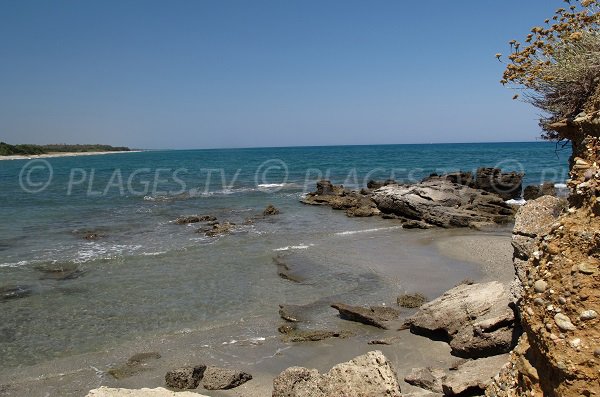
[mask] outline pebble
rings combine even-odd
[[[573,265],[571,268],[571,273],[573,274],[578,273],[578,267],[577,265]]]
[[[553,326],[552,325],[551,323],[547,323],[545,326],[548,331],[551,331]]]
[[[541,252],[539,251],[534,251],[533,254],[532,254],[535,259],[539,260],[541,257]]]
[[[557,313],[554,317],[555,322],[560,330],[563,331],[573,331],[577,329],[572,323],[568,316],[565,315],[561,313]]]
[[[535,298],[534,301],[533,301],[536,306],[542,306],[546,304],[545,300],[539,297],[537,298]]]
[[[540,293],[542,293],[546,291],[548,284],[546,281],[542,280],[537,280],[534,284],[534,288],[535,292]]]
[[[580,314],[580,320],[585,321],[594,319],[598,317],[598,313],[596,311],[592,310],[586,310]]]
[[[578,265],[578,271],[582,273],[588,275],[594,274],[596,272],[596,268],[594,267],[590,264],[586,262],[583,262]]]
[[[596,348],[594,351],[594,355],[597,357],[600,357],[600,348]]]
[[[580,347],[581,345],[581,340],[580,338],[576,338],[572,340],[569,343],[571,347],[576,349]]]
[[[561,297],[558,298],[558,301],[559,303],[564,305],[567,302],[565,298],[561,296]]]

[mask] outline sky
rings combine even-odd
[[[514,92],[498,84],[504,67],[493,56],[498,52],[509,52],[508,40],[521,38],[563,4],[561,0],[438,0],[424,1],[390,0],[363,1],[349,0],[174,0],[16,1],[0,0],[0,140],[10,143],[100,143],[150,149],[250,147],[458,142],[529,141],[539,138],[538,111],[526,103],[511,100]]]

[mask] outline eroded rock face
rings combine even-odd
[[[401,390],[394,369],[381,351],[373,351],[347,362],[336,365],[327,374],[320,374],[317,370],[298,367],[291,367],[282,372],[273,382],[274,389],[271,396],[276,397],[401,397]]]
[[[493,377],[497,375],[502,367],[507,362],[509,355],[503,355],[468,361],[458,366],[457,370],[449,372],[442,380],[442,387],[444,394],[448,396],[459,395],[481,395],[493,381]]]
[[[251,380],[253,376],[242,371],[238,371],[229,369],[214,367],[208,367],[204,373],[202,384],[205,389],[210,390],[228,390],[239,386]]]
[[[514,210],[498,196],[487,192],[456,184],[443,180],[423,182],[417,185],[407,186],[392,185],[380,188],[374,192],[373,199],[380,211],[409,219],[422,221],[432,225],[446,228],[455,227],[467,227],[479,223],[503,223],[511,221]]]
[[[452,354],[460,357],[471,358],[477,358],[506,353],[515,345],[521,330],[515,324],[514,310],[510,307],[512,302],[508,288],[498,281],[480,284],[460,285],[448,291],[440,297],[420,307],[419,311],[408,320],[407,324],[413,333],[448,342],[452,349]]]
[[[198,387],[207,367],[204,365],[199,365],[195,366],[190,366],[178,368],[170,371],[165,375],[165,381],[167,386],[178,389],[194,389]]]
[[[513,172],[503,173],[501,169],[495,168],[484,167],[477,170],[475,176],[470,172],[457,172],[439,176],[434,174],[423,181],[431,181],[440,180],[462,185],[492,193],[499,196],[504,200],[516,199],[521,198],[523,174]]]

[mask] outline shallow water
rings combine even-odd
[[[417,179],[432,173],[485,166],[522,164],[529,184],[555,176],[554,182],[565,182],[566,160],[557,158],[552,144],[533,144],[427,145],[152,152],[48,159],[53,172],[50,185],[37,194],[22,190],[24,161],[0,161],[0,216],[0,288],[22,287],[27,296],[0,301],[0,385],[22,368],[52,368],[59,361],[91,356],[97,365],[106,367],[118,352],[141,341],[155,341],[173,335],[200,332],[201,345],[215,346],[224,342],[277,337],[278,304],[315,304],[310,325],[318,328],[353,327],[340,321],[327,305],[335,300],[358,304],[392,304],[399,293],[418,291],[434,297],[466,277],[478,278],[478,269],[465,261],[440,256],[430,242],[441,236],[438,231],[406,231],[392,220],[352,219],[328,208],[303,206],[298,202],[302,194],[312,189],[319,174],[348,185],[389,177],[393,169],[400,178]],[[189,214],[210,214],[239,225],[232,234],[213,239],[195,232],[202,225],[175,225],[173,219]],[[297,284],[280,278],[272,258],[279,254],[304,281]],[[283,213],[242,226],[245,219],[258,215],[271,202]],[[44,183],[45,174],[33,171],[30,182]],[[102,236],[94,241],[82,238],[88,231]],[[186,168],[179,182],[173,170]],[[62,266],[67,272],[48,272]],[[162,172],[156,184],[156,169]],[[181,181],[188,190],[181,193]]]

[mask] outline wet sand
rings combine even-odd
[[[164,375],[167,370],[188,364],[201,363],[243,370],[252,374],[254,379],[246,384],[229,391],[206,391],[200,387],[197,392],[214,397],[262,397],[271,395],[272,379],[289,366],[305,366],[325,372],[334,365],[373,350],[381,350],[393,364],[398,374],[403,392],[421,391],[401,381],[411,368],[425,366],[447,368],[458,359],[450,355],[450,349],[447,344],[411,334],[407,331],[386,331],[342,320],[335,320],[338,328],[355,332],[357,336],[347,339],[331,339],[319,342],[297,343],[283,343],[276,329],[272,329],[268,335],[248,335],[247,329],[254,329],[253,324],[270,324],[279,322],[277,311],[260,317],[243,319],[213,330],[201,329],[189,330],[153,337],[141,334],[135,341],[115,342],[114,347],[98,352],[59,359],[36,366],[0,371],[0,396],[85,396],[88,390],[101,386],[132,388],[164,386]],[[508,282],[514,275],[511,260],[512,250],[508,228],[491,232],[444,230],[414,231],[423,247],[430,250],[431,255],[462,262],[471,269],[469,277],[477,281],[499,280]],[[104,372],[109,368],[121,365],[134,353],[159,351],[162,359],[150,361],[136,376],[118,380]],[[398,267],[389,265],[392,258],[375,257],[367,266],[382,277],[398,278]],[[418,263],[414,263],[414,273],[407,273],[416,279],[405,285],[425,288],[428,275],[418,271]],[[368,345],[369,340],[391,337],[400,337],[393,345]],[[402,257],[402,247],[398,245],[396,252],[403,262],[403,268],[418,258]],[[219,339],[218,335],[239,335],[233,344],[229,336]],[[414,311],[404,309],[403,316],[408,318]],[[456,283],[448,281],[447,290]],[[337,312],[332,309],[330,315],[335,318]],[[274,307],[280,302],[270,302]],[[392,255],[388,252],[381,255]]]

